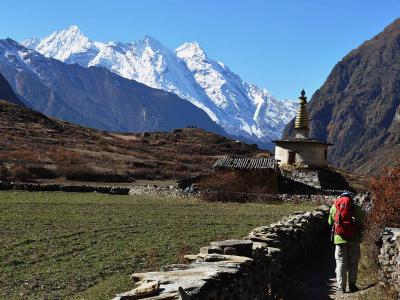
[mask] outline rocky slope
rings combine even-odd
[[[219,155],[255,155],[260,152],[255,146],[237,142],[204,130],[192,128],[181,129],[169,132],[154,132],[142,134],[114,133],[87,128],[47,117],[40,113],[24,107],[0,100],[0,180],[5,176],[14,179],[56,180],[60,181],[66,180],[119,182],[130,181],[137,179],[163,179],[187,177],[208,172]],[[8,169],[8,175],[4,168]]]
[[[205,112],[188,102],[184,101],[174,94],[151,88],[135,81],[127,79],[115,74],[104,68],[94,67],[87,68],[74,64],[67,64],[55,59],[47,58],[35,51],[27,48],[10,39],[0,40],[0,71],[8,81],[18,96],[31,108],[50,116],[73,123],[108,131],[133,132],[169,130],[194,125],[207,130],[221,134],[225,134],[224,130],[212,121]]]
[[[335,66],[323,85],[313,96],[309,104],[309,108],[311,123],[311,136],[334,144],[329,150],[329,160],[332,165],[345,169],[365,174],[375,174],[380,172],[385,165],[389,165],[393,163],[395,156],[399,154],[400,130],[400,19],[397,19],[382,32],[352,51]],[[293,120],[285,130],[284,136],[290,136],[293,132]]]
[[[172,51],[153,38],[148,36],[141,40],[130,43],[113,42],[103,43],[89,40],[75,25],[65,30],[55,32],[49,36],[42,39],[30,39],[23,42],[25,46],[34,49],[48,57],[54,58],[70,64],[78,64],[85,67],[96,66],[102,66],[124,77],[135,80],[152,87],[172,92],[185,99],[202,109],[231,135],[240,136],[264,144],[280,136],[284,127],[295,114],[297,104],[289,100],[278,101],[266,90],[245,82],[222,63],[210,59],[205,52],[196,42],[186,43]]]

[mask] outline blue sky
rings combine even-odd
[[[274,1],[262,0],[203,0],[199,1],[185,0],[89,0],[49,1],[45,0],[27,1],[1,1],[0,38],[10,37],[18,41],[31,36],[42,37],[58,29],[62,29],[74,24],[78,25],[84,34],[95,40],[133,41],[141,38],[147,34],[156,38],[170,48],[174,49],[185,41],[198,41],[210,58],[222,61],[245,80],[266,88],[278,98],[296,98],[303,87],[310,95],[322,85],[334,65],[352,49],[371,38],[400,15],[400,0],[278,0]]]

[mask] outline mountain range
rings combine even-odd
[[[321,88],[316,91],[309,103],[309,113],[311,121],[311,136],[318,139],[325,140],[333,144],[328,154],[329,161],[332,165],[352,171],[367,174],[377,174],[381,172],[383,167],[391,165],[400,152],[400,19],[397,19],[380,33],[357,48],[353,50],[340,61],[336,65]],[[285,130],[284,137],[292,136],[294,124],[293,120]]]
[[[215,133],[226,135],[225,131],[208,117],[206,113],[189,102],[184,101],[175,94],[152,88],[132,80],[124,78],[104,68],[94,67],[85,68],[76,64],[66,64],[56,59],[48,58],[33,50],[29,49],[10,39],[0,40],[0,72],[9,83],[19,99],[28,107],[52,117],[77,124],[108,131],[131,132],[156,131],[164,131],[194,125]]]
[[[24,42],[24,46],[10,39],[0,40],[0,72],[5,78],[0,77],[0,86],[6,86],[7,80],[17,95],[12,102],[21,102],[29,107],[51,116],[86,126],[110,131],[138,131],[165,130],[193,125],[224,135],[227,133],[261,143],[268,143],[271,138],[279,138],[279,131],[294,114],[297,104],[290,101],[278,101],[267,92],[243,81],[222,63],[211,60],[197,43],[185,43],[173,52],[151,37],[132,43],[103,43],[91,41],[81,33],[77,27],[73,26],[66,30],[56,32],[44,39],[31,39]],[[400,18],[388,26],[385,30],[352,51],[338,62],[322,86],[313,95],[308,105],[311,124],[311,137],[332,143],[327,157],[332,166],[363,174],[379,174],[383,167],[392,164],[400,150]],[[293,135],[293,119],[286,128],[282,136],[287,137]]]
[[[243,137],[260,144],[269,144],[271,140],[280,137],[285,126],[295,114],[298,104],[290,100],[277,100],[266,90],[244,81],[224,64],[210,59],[198,43],[194,42],[183,44],[174,51],[170,50],[154,38],[147,36],[142,40],[130,43],[114,42],[105,43],[93,41],[84,35],[76,25],[65,30],[57,31],[42,39],[32,38],[21,42],[24,46],[37,51],[47,57],[54,58],[68,64],[76,64],[86,67],[98,66],[103,67],[123,77],[137,81],[151,87],[171,92],[188,101],[205,111],[212,120],[218,124],[230,135]]]

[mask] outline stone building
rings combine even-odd
[[[291,138],[272,141],[276,144],[275,151],[275,159],[278,161],[279,165],[304,165],[313,168],[323,168],[328,166],[327,157],[327,152],[328,146],[333,145],[322,141],[317,140],[309,137],[309,120],[307,108],[307,98],[304,90],[301,91],[300,102],[300,106],[295,121],[295,128],[294,126],[295,136]]]

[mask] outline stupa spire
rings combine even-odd
[[[295,121],[295,125],[296,137],[301,138],[308,138],[309,134],[309,120],[307,106],[307,96],[306,98],[304,88],[301,92],[301,96],[299,97],[300,103],[300,107],[299,107]]]

